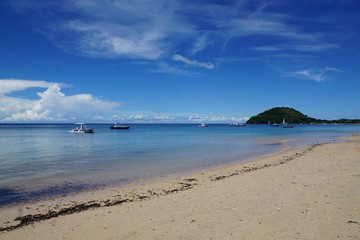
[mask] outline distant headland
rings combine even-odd
[[[285,117],[287,123],[297,124],[304,123],[345,123],[349,124],[354,123],[360,123],[360,119],[347,119],[329,120],[319,119],[313,118],[303,114],[299,111],[292,108],[286,107],[276,107],[265,111],[257,115],[251,117],[246,123],[249,124],[256,124],[277,123],[281,123]]]

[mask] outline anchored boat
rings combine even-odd
[[[130,126],[124,125],[120,125],[117,123],[116,123],[112,126],[110,126],[110,129],[117,130],[127,130],[131,127]]]
[[[293,128],[296,126],[291,124],[286,123],[285,119],[284,117],[282,125],[284,129],[285,128]]]
[[[87,128],[85,124],[83,123],[76,123],[75,126],[76,124],[76,128],[73,129],[68,132],[77,133],[94,133],[94,132],[93,128]]]

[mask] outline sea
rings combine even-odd
[[[202,171],[230,164],[244,162],[265,155],[288,149],[302,147],[316,143],[325,142],[340,141],[340,137],[360,133],[360,125],[327,125],[307,124],[297,125],[293,128],[275,127],[267,124],[261,125],[250,125],[234,127],[227,124],[209,124],[207,128],[200,128],[198,124],[129,124],[130,130],[110,130],[111,124],[87,124],[87,128],[94,128],[94,134],[82,134],[69,132],[74,126],[70,124],[0,124],[0,207],[85,191],[89,191],[114,185],[119,186],[127,184],[150,181],[154,179],[185,175],[189,173]]]

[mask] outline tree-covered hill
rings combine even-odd
[[[286,107],[276,107],[271,109],[270,109],[250,118],[247,122],[249,124],[264,124],[269,122],[272,123],[281,123],[285,117],[287,123],[306,123],[317,122],[317,119],[309,117],[296,110],[292,108]]]
[[[336,120],[332,120],[316,119],[308,116],[292,108],[286,107],[277,107],[270,109],[250,118],[247,122],[247,124],[256,124],[277,123],[281,123],[285,117],[287,123],[297,124],[300,123],[331,123],[354,124],[360,124],[360,119],[344,119],[346,118]]]

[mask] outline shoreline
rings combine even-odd
[[[199,191],[199,189],[228,181],[241,177],[245,178],[255,172],[261,172],[270,169],[275,171],[281,166],[285,166],[297,159],[305,158],[312,153],[324,147],[330,148],[342,144],[354,144],[360,142],[360,136],[348,137],[349,142],[323,143],[313,145],[299,149],[293,149],[288,151],[272,154],[239,164],[233,164],[215,169],[203,171],[185,177],[157,182],[142,184],[135,188],[115,189],[110,188],[101,192],[81,194],[80,200],[73,196],[39,202],[26,206],[18,206],[2,209],[0,228],[0,238],[4,235],[22,231],[30,225],[35,226],[44,224],[49,221],[55,221],[63,217],[75,217],[81,214],[90,214],[94,211],[112,211],[111,208],[125,208],[130,205],[141,205],[147,202],[157,201],[165,198],[178,196],[181,193],[188,194],[193,191]],[[353,225],[357,225],[360,221],[360,219],[352,219]]]
[[[187,176],[194,175],[205,172],[222,169],[231,166],[241,165],[245,163],[254,161],[258,159],[289,151],[290,150],[301,149],[311,144],[303,144],[303,146],[292,147],[288,145],[289,140],[286,141],[277,139],[276,141],[272,140],[267,140],[267,144],[279,146],[277,150],[273,150],[262,153],[253,154],[250,156],[245,156],[240,159],[234,157],[223,162],[220,162],[209,165],[197,166],[190,170],[190,166],[187,170],[181,169],[180,172],[165,173],[158,176],[153,176],[145,178],[133,179],[115,179],[97,182],[90,182],[83,181],[71,182],[67,181],[63,183],[50,185],[46,185],[36,182],[35,184],[43,187],[34,187],[32,190],[25,186],[24,190],[14,190],[14,195],[9,197],[4,201],[0,202],[0,210],[2,209],[27,205],[32,205],[43,202],[47,202],[57,198],[73,198],[79,200],[77,196],[84,195],[95,192],[99,193],[104,192],[110,189],[129,189],[138,188],[142,186],[160,182],[167,182]],[[8,190],[4,188],[6,191],[13,192],[11,188]],[[22,188],[15,184],[15,188]],[[46,182],[45,177],[42,181]],[[26,184],[32,185],[31,182]],[[296,140],[297,142],[301,140]]]
[[[286,149],[291,148],[288,144],[292,140],[274,139],[268,140],[260,140],[263,145],[270,145],[274,149],[266,150],[262,149],[260,153],[258,149],[252,153],[244,156],[240,155],[223,156],[221,151],[219,151],[219,156],[207,162],[201,162],[201,158],[199,164],[190,157],[182,159],[178,159],[179,162],[186,161],[187,163],[184,168],[184,164],[177,166],[168,167],[163,170],[155,172],[154,169],[161,169],[162,165],[149,167],[148,165],[143,172],[137,170],[139,174],[131,172],[131,175],[123,175],[123,171],[119,173],[116,169],[112,171],[107,170],[100,172],[78,172],[72,173],[68,172],[52,175],[47,175],[26,179],[26,178],[14,181],[5,179],[0,190],[0,209],[4,207],[10,207],[16,205],[30,204],[36,202],[73,194],[90,192],[112,187],[119,188],[126,188],[159,181],[168,180],[200,172],[219,168],[230,165],[239,164],[264,156],[278,152],[282,152]],[[208,156],[202,156],[206,160]],[[150,173],[146,176],[148,169]],[[301,142],[303,140],[295,140]],[[97,162],[101,162],[100,158]]]
[[[121,185],[109,186],[98,189],[92,189],[89,191],[82,191],[79,193],[71,193],[62,195],[53,196],[43,199],[26,202],[20,202],[13,205],[8,205],[4,207],[0,207],[0,210],[14,212],[14,209],[20,209],[21,215],[13,218],[19,224],[6,226],[0,225],[0,232],[13,230],[30,224],[64,215],[77,213],[91,209],[106,207],[132,202],[149,199],[155,196],[162,196],[181,191],[189,190],[199,184],[199,178],[202,182],[211,181],[216,181],[233,176],[248,172],[281,164],[291,160],[299,155],[299,152],[306,152],[315,147],[321,145],[328,144],[329,142],[311,144],[310,146],[292,149],[283,149],[279,151],[251,158],[239,163],[227,163],[183,174],[175,175],[164,177],[158,177],[153,179]],[[278,159],[281,155],[284,160],[278,162],[273,162],[267,163],[267,158],[277,157]],[[111,197],[113,191],[121,193]],[[36,206],[41,206],[42,208],[37,207],[35,211],[31,210]],[[158,189],[161,184],[163,189]],[[230,171],[230,174],[225,172]]]

